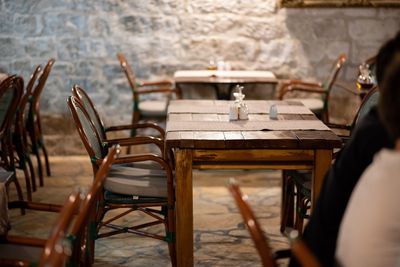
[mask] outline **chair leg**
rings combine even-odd
[[[42,149],[44,155],[45,161],[46,172],[47,176],[51,176],[50,166],[48,156],[47,150],[45,146],[43,141],[41,140],[40,142],[40,146]]]
[[[21,187],[17,178],[15,174],[14,177],[12,180],[12,182],[14,182],[16,189],[18,197],[18,200],[22,202],[23,200],[23,196]],[[21,208],[21,214],[24,215],[25,215],[25,209],[23,208]]]
[[[25,154],[25,159],[28,165],[30,173],[32,189],[33,192],[35,192],[37,191],[36,178],[35,172],[32,161],[29,155],[30,154]]]
[[[40,187],[43,187],[44,186],[43,175],[42,164],[39,153],[38,149],[36,148],[34,151],[34,153],[36,157],[38,167],[39,183]]]
[[[23,166],[20,167],[22,168],[24,173],[26,186],[27,196],[28,201],[32,201],[32,193],[31,182],[31,178],[29,174],[28,168],[27,167],[26,162],[22,162],[23,160],[19,163]]]

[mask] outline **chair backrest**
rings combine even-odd
[[[94,181],[90,187],[79,213],[69,235],[69,239],[74,240],[74,247],[80,247],[84,250],[77,252],[74,260],[82,262],[82,266],[86,266],[85,261],[93,257],[88,257],[88,254],[94,251],[94,242],[97,232],[97,221],[96,214],[98,214],[98,207],[97,203],[102,200],[103,189],[106,178],[111,167],[120,152],[120,148],[117,145],[110,148],[108,154],[107,154],[95,175]],[[80,256],[80,259],[75,258]]]
[[[99,135],[96,130],[96,129],[91,120],[89,115],[80,100],[74,96],[70,96],[67,100],[68,105],[78,131],[80,137],[91,159],[94,168],[97,168],[96,161],[104,158],[107,152],[103,147]]]
[[[233,180],[229,185],[228,188],[234,199],[238,207],[257,250],[261,258],[262,264],[265,267],[277,266],[275,254],[272,251],[268,243],[268,240],[265,236],[252,210],[246,200],[247,196],[243,195],[239,187]],[[297,238],[292,240],[291,241],[291,250],[292,254],[302,266],[309,267],[321,267],[317,259],[304,242]]]
[[[119,52],[118,54],[117,52],[117,57],[120,63],[121,67],[127,78],[130,86],[133,92],[135,97],[137,97],[135,93],[136,89],[136,77],[134,72],[131,67],[128,63],[124,55],[124,54]]]
[[[85,91],[85,90],[78,86],[79,85],[74,85],[72,89],[73,96],[77,97],[82,103],[84,107],[89,115],[99,135],[102,140],[106,139],[106,136],[104,124],[101,119],[93,103],[88,95]]]
[[[131,67],[128,63],[124,55],[124,54],[119,52],[118,54],[117,52],[117,57],[120,63],[121,67],[127,78],[132,91],[133,103],[133,107],[132,122],[136,122],[139,121],[141,114],[140,116],[139,105],[139,96],[137,93],[136,77],[134,72]],[[134,132],[132,132],[132,135],[134,135]]]
[[[40,134],[41,132],[42,134],[40,115],[39,111],[40,109],[40,96],[45,86],[48,77],[53,65],[55,61],[54,59],[50,59],[43,70],[43,71],[38,80],[38,82],[36,86],[32,89],[30,110],[29,113],[29,119],[31,124],[30,129],[33,130],[34,124],[33,120],[35,120],[35,116],[36,116],[37,126]]]
[[[71,254],[71,249],[70,245],[66,241],[66,237],[72,224],[74,221],[75,214],[77,214],[83,197],[81,191],[76,191],[69,196],[64,204],[52,229],[49,238],[46,242],[39,262],[39,267],[48,267],[65,266],[68,258]]]
[[[242,216],[253,241],[260,257],[261,257],[262,265],[265,267],[270,267],[277,266],[271,249],[265,236],[252,210],[245,199],[246,198],[242,193],[239,187],[236,183],[231,183],[228,188],[233,197]]]
[[[379,96],[379,91],[377,86],[372,89],[365,95],[357,113],[353,121],[351,126],[351,130],[355,129],[354,128],[363,117],[370,111],[372,107],[376,106],[378,104]]]
[[[41,66],[39,64],[35,69],[33,73],[32,73],[29,81],[26,87],[25,92],[23,92],[21,99],[18,106],[16,117],[16,123],[15,121],[16,127],[15,132],[20,135],[23,139],[26,145],[27,140],[26,138],[25,127],[27,122],[29,110],[30,109],[28,105],[32,92],[33,87],[41,70]]]
[[[20,101],[23,89],[23,79],[17,76],[11,76],[3,80],[3,81],[0,85],[0,133],[1,133],[11,126],[10,125],[12,122],[17,108]]]
[[[333,65],[330,73],[326,80],[323,82],[322,86],[329,92],[332,88],[332,87],[336,80],[339,74],[339,73],[343,66],[346,61],[346,55],[341,53]]]
[[[20,101],[23,89],[23,78],[16,76],[10,76],[3,81],[0,85],[0,146],[1,144],[0,153],[0,164],[8,170],[14,171],[14,161],[13,152],[11,144],[11,126],[14,121],[16,109],[17,109],[19,101]]]

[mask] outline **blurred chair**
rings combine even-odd
[[[41,160],[40,155],[42,150],[44,156],[45,162],[46,172],[49,177],[51,175],[49,162],[48,157],[47,150],[45,146],[44,141],[41,123],[40,108],[40,97],[45,85],[50,72],[55,61],[54,59],[50,59],[46,65],[41,75],[35,88],[33,89],[30,101],[30,108],[29,112],[27,125],[26,125],[28,133],[30,137],[31,145],[31,151],[36,157],[38,165],[38,169],[40,186],[44,186],[43,175],[43,169]]]
[[[139,155],[128,155],[119,157],[113,165],[109,174],[106,179],[104,187],[105,188],[104,199],[98,213],[98,230],[104,226],[112,230],[105,232],[98,232],[97,238],[106,237],[122,233],[131,233],[154,238],[168,242],[172,265],[176,266],[175,245],[175,214],[174,210],[175,204],[174,195],[173,174],[170,165],[162,157],[152,154],[143,154]],[[81,102],[78,98],[72,96],[68,98],[68,105],[76,125],[78,132],[85,147],[88,152],[93,168],[95,174],[99,167],[108,150],[108,146],[102,146],[102,141],[89,115]],[[114,224],[114,221],[134,211],[139,211],[152,217],[154,221],[128,227]],[[160,165],[159,170],[129,167],[126,164],[150,161]],[[166,230],[166,235],[160,235],[147,232],[143,228],[164,223]],[[111,210],[119,209],[120,208],[129,209],[123,213],[104,220],[104,215]],[[154,209],[157,207],[161,209]]]
[[[133,97],[133,103],[132,124],[136,123],[143,119],[165,119],[167,112],[168,101],[174,96],[177,98],[182,98],[179,92],[174,86],[174,82],[170,80],[150,81],[145,81],[137,82],[136,77],[134,72],[128,63],[125,57],[122,53],[117,53],[117,57],[120,63],[121,67],[127,78],[132,91]],[[160,100],[144,100],[140,98],[143,95],[153,94],[154,93],[161,93],[166,94],[166,99]]]
[[[41,66],[37,66],[32,74],[25,91],[23,94],[18,106],[15,118],[15,125],[14,130],[12,134],[12,141],[16,154],[18,157],[16,163],[17,163],[17,167],[23,170],[25,176],[26,182],[27,197],[28,201],[32,201],[32,191],[36,191],[36,187],[35,172],[30,156],[28,144],[28,135],[26,129],[26,125],[28,117],[29,107],[29,101],[32,93],[32,89],[37,77],[41,70]]]
[[[311,185],[312,173],[309,171],[301,171],[292,170],[288,171],[284,171],[283,177],[282,200],[282,207],[281,232],[284,232],[288,226],[293,227],[302,234],[304,219],[309,218],[308,211],[311,206]],[[351,124],[347,125],[333,124],[327,124],[329,127],[343,130],[347,130],[350,134],[340,136],[345,144],[348,141],[354,129],[359,122],[371,109],[374,106],[378,103],[379,97],[379,92],[377,87],[372,88],[364,98]],[[294,222],[291,218],[295,218]]]
[[[308,82],[300,80],[293,80],[283,81],[280,86],[279,91],[279,99],[283,99],[287,93],[292,92],[296,92],[313,93],[318,94],[322,97],[318,98],[285,98],[285,100],[289,100],[298,101],[307,107],[312,111],[324,122],[329,122],[329,112],[328,110],[330,94],[333,87],[341,69],[346,60],[346,55],[341,54],[335,62],[330,73],[325,81],[321,83]]]
[[[0,265],[23,266],[91,266],[94,249],[93,230],[93,224],[95,224],[97,205],[100,200],[106,176],[119,151],[118,147],[114,147],[110,149],[109,153],[101,164],[93,182],[85,198],[79,190],[70,195],[63,206],[43,203],[26,202],[15,202],[11,203],[11,207],[19,206],[23,205],[27,209],[50,212],[59,212],[58,218],[55,223],[51,231],[48,239],[43,239],[25,236],[6,235],[0,241]]]
[[[0,182],[5,184],[7,189],[10,183],[15,184],[19,200],[23,200],[22,191],[16,175],[15,162],[13,149],[11,132],[12,124],[14,120],[19,101],[20,101],[23,89],[23,81],[21,77],[15,76],[10,76],[0,83]],[[27,184],[30,184],[30,180],[26,180]]]
[[[246,226],[254,243],[254,244],[261,259],[262,266],[267,267],[275,267],[279,265],[275,262],[279,259],[290,257],[290,253],[298,260],[301,266],[312,267],[320,266],[319,262],[306,245],[306,244],[299,239],[292,238],[291,243],[291,253],[287,250],[277,251],[273,252],[268,243],[268,239],[265,235],[261,227],[252,210],[246,200],[247,196],[243,195],[239,187],[235,182],[231,182],[228,187],[229,190],[234,199]]]

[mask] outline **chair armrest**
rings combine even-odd
[[[324,123],[330,128],[338,129],[351,130],[351,125],[340,124],[330,123]]]
[[[139,87],[146,86],[151,86],[168,85],[174,85],[174,82],[171,80],[165,79],[167,80],[150,81],[143,81],[137,82],[137,86]]]
[[[161,127],[155,123],[147,122],[143,123],[138,123],[126,125],[124,125],[114,126],[108,127],[104,130],[107,132],[115,131],[128,130],[143,128],[152,128],[156,130],[161,134],[162,138],[166,137],[165,136],[165,130]]]
[[[325,89],[321,87],[322,86],[316,83],[313,84],[309,83],[286,83],[288,84],[283,84],[280,88],[279,95],[279,99],[283,99],[284,95],[289,92],[298,91],[313,93],[325,94],[327,93]]]
[[[175,88],[167,87],[160,87],[160,88],[142,89],[136,91],[136,92],[138,95],[154,93],[177,93],[177,90]]]
[[[322,87],[322,84],[317,82],[311,82],[300,80],[284,80],[280,82],[282,83],[280,84],[291,84],[289,85],[299,84],[307,86],[318,87]]]
[[[354,90],[339,82],[337,82],[333,85],[348,92],[354,95],[360,95],[360,92],[356,90]]]
[[[164,143],[162,139],[150,136],[135,136],[137,137],[125,138],[112,139],[104,141],[103,142],[103,146],[110,147],[117,144],[121,146],[141,145],[146,144],[155,144],[160,150],[163,155],[164,149]]]

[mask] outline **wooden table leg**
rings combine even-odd
[[[325,175],[331,166],[332,158],[332,150],[317,150],[315,151],[314,172],[311,189],[311,202],[313,207],[315,206],[316,202],[317,199],[321,190],[322,185]]]
[[[176,238],[177,260],[177,266],[180,267],[193,266],[193,199],[192,176],[192,151],[188,149],[180,149],[176,151],[175,159],[176,173],[175,177],[176,181]]]

